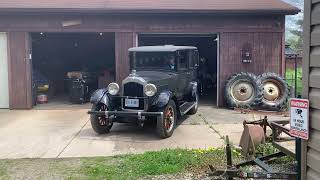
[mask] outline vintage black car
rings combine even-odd
[[[106,89],[100,89],[93,93],[90,101],[93,105],[92,110],[88,112],[91,116],[92,129],[99,134],[108,133],[114,122],[127,123],[135,122],[142,126],[147,121],[156,121],[158,134],[163,138],[171,137],[177,123],[177,118],[186,114],[195,114],[197,111],[199,98],[198,91],[197,72],[199,60],[199,56],[197,47],[164,45],[166,46],[153,46],[135,47],[129,49],[130,63],[131,72],[129,76],[122,81],[122,84],[110,83]]]

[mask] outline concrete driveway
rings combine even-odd
[[[242,130],[242,120],[247,119],[259,118],[258,116],[243,114],[239,112],[223,109],[218,109],[208,105],[204,105],[199,108],[198,114],[186,117],[179,122],[180,124],[175,131],[173,137],[166,139],[159,139],[153,128],[149,127],[142,128],[126,124],[115,124],[110,134],[104,135],[98,135],[93,132],[89,121],[89,117],[86,113],[88,109],[50,110],[38,110],[18,111],[0,110],[0,159],[13,158],[51,158],[74,157],[107,156],[130,153],[138,153],[169,148],[187,148],[191,149],[198,148],[219,147],[224,145],[224,141],[221,137],[227,135],[232,135],[231,139],[235,144],[239,141]],[[270,116],[275,119],[284,118],[279,116]]]

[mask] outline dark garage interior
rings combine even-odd
[[[83,104],[88,102],[90,95],[95,89],[107,86],[108,82],[114,81],[115,77],[115,52],[114,47],[115,37],[114,33],[32,33],[32,71],[33,101],[34,105],[38,104],[47,104],[44,106],[67,104]]]
[[[207,103],[211,104],[216,105],[217,89],[217,34],[140,34],[138,38],[138,46],[163,45],[189,46],[194,46],[198,48],[199,53],[200,57],[199,75],[199,79],[202,85],[201,92],[202,97],[201,99],[203,103]]]

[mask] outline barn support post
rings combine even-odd
[[[130,66],[128,49],[132,47],[136,47],[137,46],[137,42],[136,37],[137,39],[137,34],[133,32],[116,32],[115,35],[115,62],[116,82],[120,84],[122,80],[129,74],[129,70]]]
[[[8,32],[8,51],[9,59],[8,63],[9,69],[9,93],[10,109],[32,109],[32,86],[31,88],[32,74],[31,49],[31,45],[30,34],[27,32]]]

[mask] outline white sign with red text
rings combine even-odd
[[[307,140],[308,140],[309,136],[309,100],[305,99],[296,99],[292,98],[294,99],[290,99],[290,133],[292,136]]]

